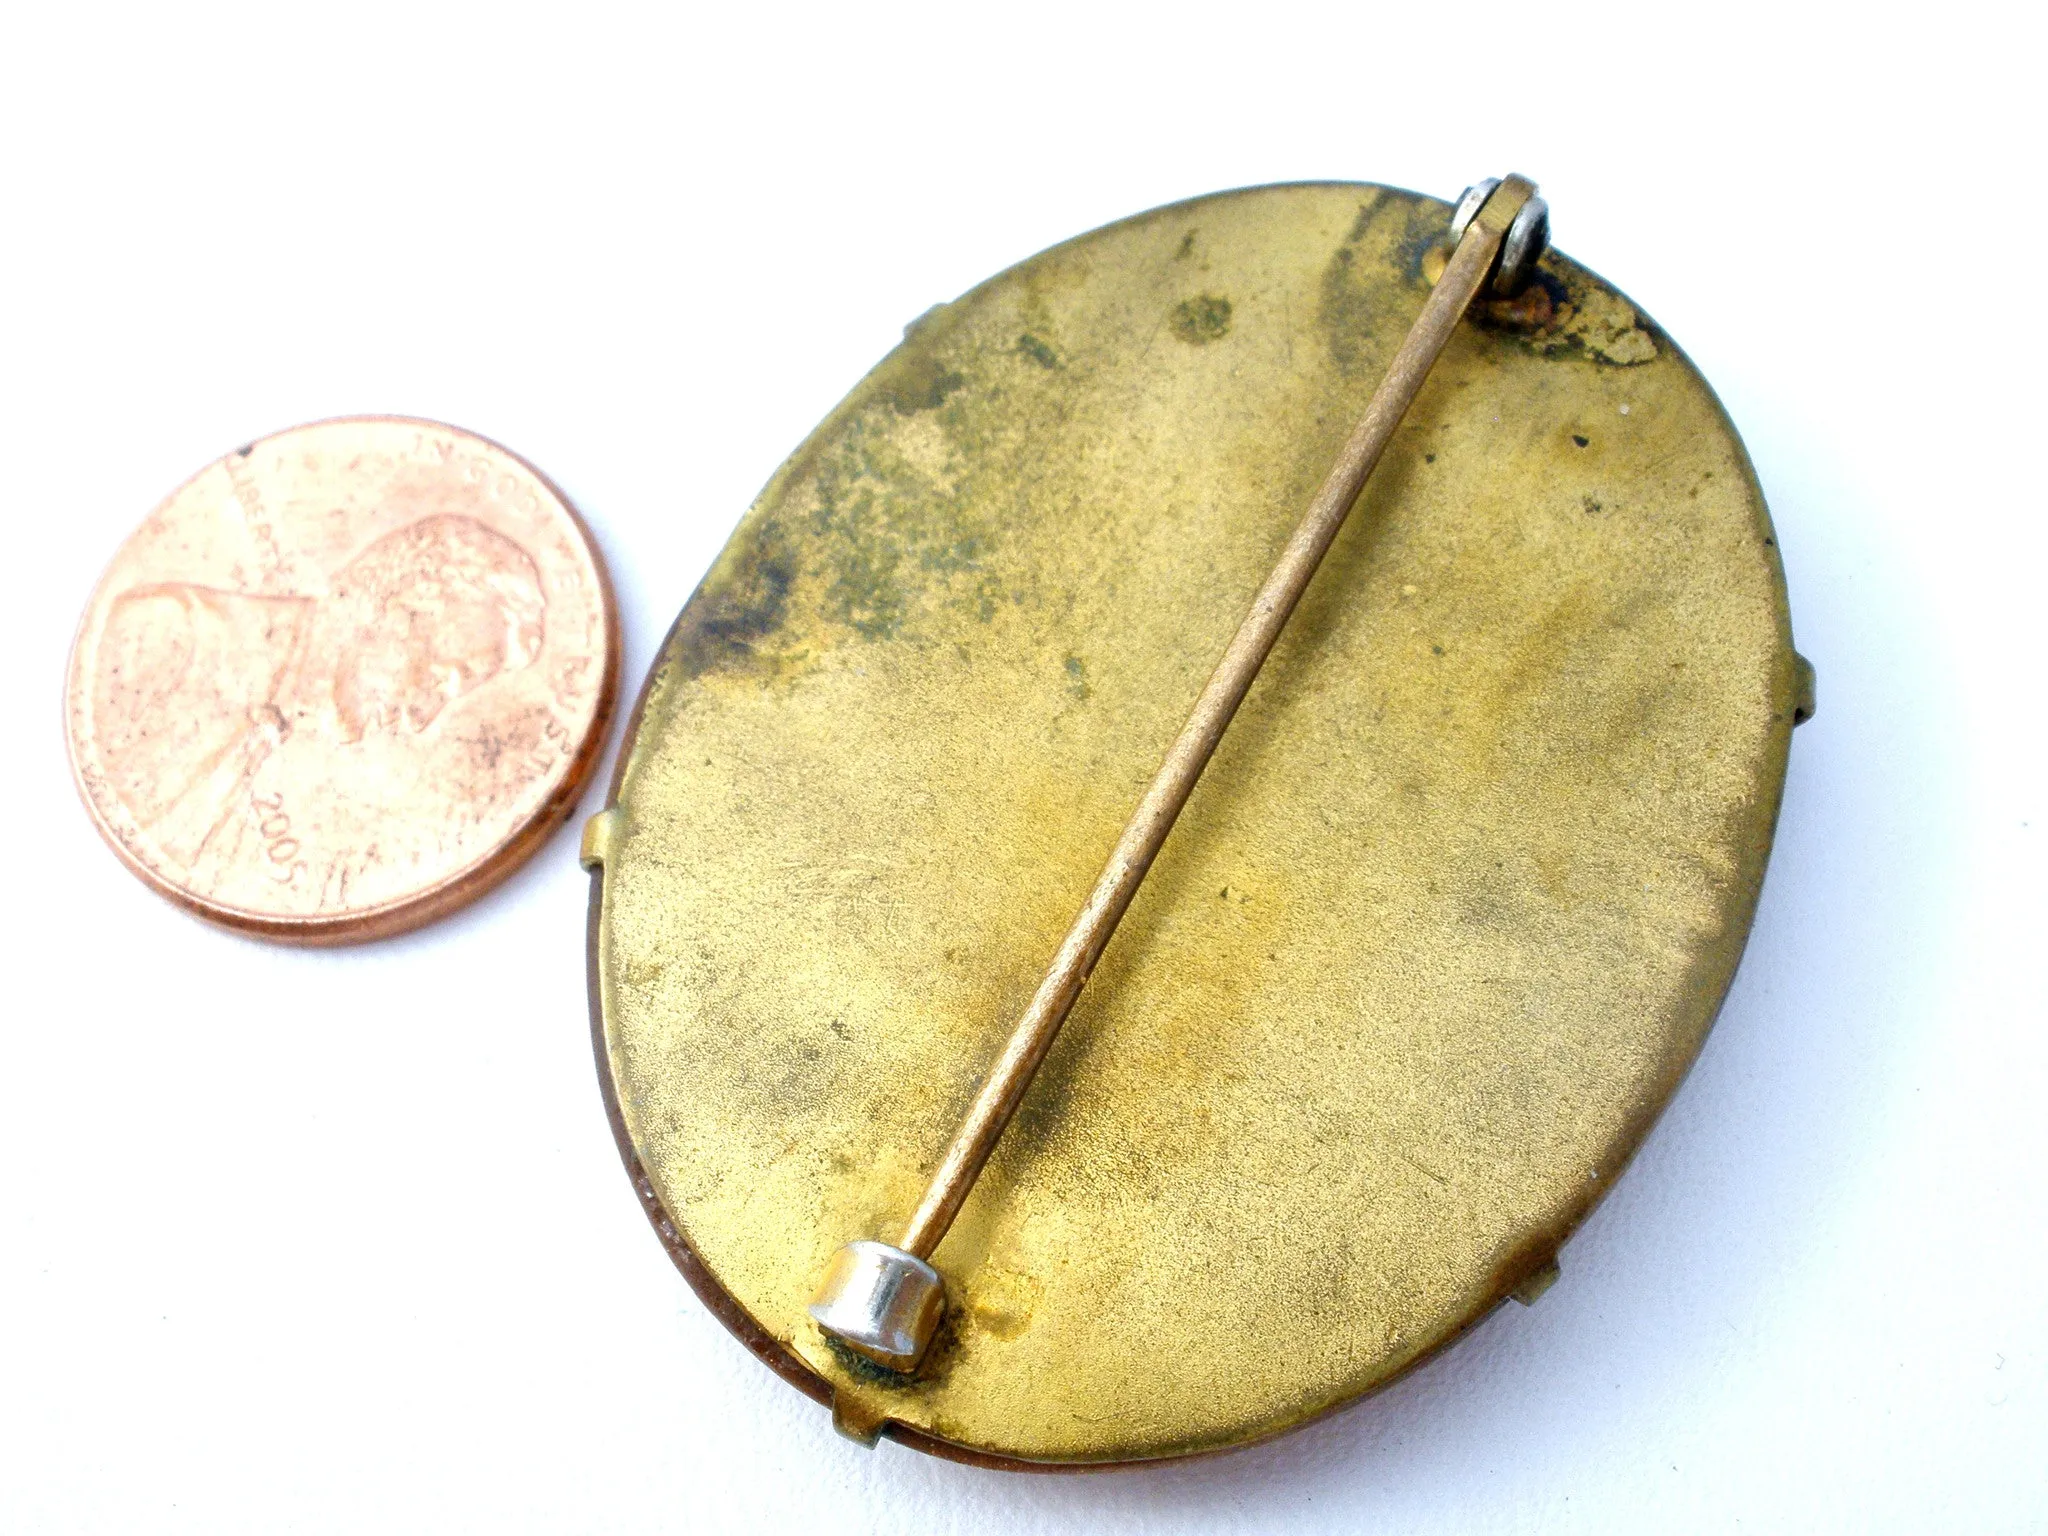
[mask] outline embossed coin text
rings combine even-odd
[[[509,872],[569,810],[600,750],[615,694],[616,621],[600,559],[574,511],[540,475],[500,447],[451,428],[399,419],[326,422],[274,435],[228,456],[180,488],[128,541],[100,583],[74,645],[66,702],[76,780],[104,836],[145,881],[206,917],[269,937],[338,943],[405,930],[475,897]]]

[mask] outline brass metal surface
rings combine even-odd
[[[1489,303],[1453,338],[1279,642],[935,1261],[953,1284],[946,1325],[916,1379],[885,1373],[828,1343],[804,1312],[818,1273],[846,1237],[892,1233],[1204,679],[1424,300],[1447,205],[1366,185],[1257,188],[1157,210],[1048,251],[926,317],[778,472],[682,615],[650,677],[594,858],[593,989],[614,1123],[648,1211],[698,1291],[776,1370],[834,1405],[842,1426],[1003,1464],[1103,1463],[1200,1452],[1272,1434],[1389,1381],[1539,1277],[1624,1165],[1696,1052],[1740,957],[1770,845],[1799,685],[1772,529],[1740,442],[1691,364],[1618,292],[1556,253],[1519,298]]]
[[[1029,1003],[971,1102],[896,1249],[861,1238],[836,1255],[810,1312],[827,1334],[894,1370],[914,1370],[941,1320],[942,1304],[922,1311],[915,1334],[898,1327],[877,1332],[874,1299],[878,1274],[929,1270],[919,1263],[943,1240],[1232,719],[1409,407],[1487,277],[1506,261],[1504,240],[1534,198],[1534,184],[1515,176],[1494,183],[1461,232],[1453,215],[1455,250],[1305,514],[1271,570],[1147,788]],[[1530,251],[1519,264],[1525,269],[1539,252]],[[877,1268],[878,1252],[895,1268]]]

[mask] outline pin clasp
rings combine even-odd
[[[870,1360],[899,1372],[914,1371],[936,1331],[944,1310],[944,1290],[940,1275],[929,1263],[887,1243],[857,1239],[835,1253],[808,1312],[822,1330]]]

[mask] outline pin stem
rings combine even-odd
[[[961,1123],[898,1246],[920,1259],[929,1258],[949,1228],[1169,833],[1208,761],[1388,443],[1469,305],[1489,277],[1511,222],[1535,189],[1517,176],[1502,183],[1471,222],[1318,493],[1282,553],[1123,832],[1091,893]]]

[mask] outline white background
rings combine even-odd
[[[5,1013],[0,1022],[0,1528],[9,1531],[1383,1531],[2048,1530],[2048,1040],[2044,1040],[2042,329],[2048,306],[2037,29],[2018,6],[1283,6],[967,5],[923,9],[259,6],[242,12],[10,5],[0,31],[0,475],[4,475]],[[150,895],[99,845],[67,782],[58,708],[70,628],[116,543],[187,473],[253,435],[338,412],[420,413],[483,431],[534,459],[581,503],[611,557],[625,618],[629,686],[755,489],[914,315],[1053,241],[1160,202],[1261,180],[1371,178],[1443,194],[1512,167],[1542,180],[1560,245],[1618,282],[1682,342],[1726,399],[1772,501],[1821,712],[1797,737],[1781,834],[1749,955],[1707,1050],[1632,1171],[1564,1254],[1564,1282],[1376,1399],[1269,1446],[1177,1468],[1073,1478],[1003,1476],[838,1441],[824,1414],[749,1358],[691,1298],[636,1208],[604,1124],[585,1028],[582,878],[568,833],[482,905],[415,937],[342,953],[298,953],[212,932]]]

